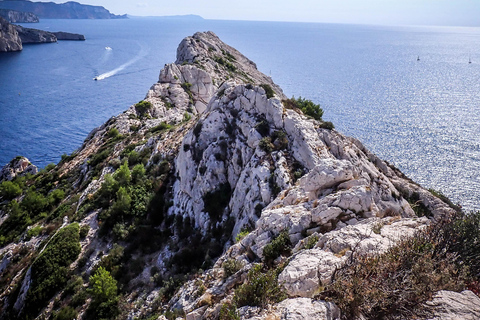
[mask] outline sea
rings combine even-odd
[[[183,38],[199,31],[212,30],[224,41],[237,49],[256,63],[258,68],[282,87],[287,96],[302,97],[312,100],[324,109],[324,119],[333,122],[338,131],[357,138],[370,150],[397,167],[422,186],[440,191],[468,210],[480,210],[480,28],[458,27],[395,26],[207,20],[195,18],[163,18],[157,17],[120,20],[43,20],[37,24],[24,24],[24,26],[51,31],[64,31],[85,34],[85,42],[66,41],[50,44],[25,45],[23,52],[0,54],[0,167],[19,154],[27,157],[39,168],[59,161],[62,154],[70,154],[79,148],[90,131],[144,98],[148,90],[158,79],[159,71],[164,65],[175,61],[177,46]]]

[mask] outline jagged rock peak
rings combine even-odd
[[[177,57],[176,64],[192,63],[201,66],[211,73],[219,75],[218,69],[225,69],[230,74],[230,78],[237,80],[241,79],[243,83],[262,84],[268,84],[272,86],[275,91],[281,98],[285,98],[281,89],[278,85],[274,84],[270,77],[258,71],[256,64],[250,60],[234,48],[224,43],[216,34],[211,31],[205,32],[198,32],[193,35],[182,40],[177,50]]]

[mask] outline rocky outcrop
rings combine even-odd
[[[39,21],[38,17],[32,13],[28,12],[22,12],[13,10],[5,9],[0,9],[0,17],[2,17],[11,23],[38,23]],[[1,7],[1,2],[0,5]]]
[[[28,159],[24,157],[16,157],[3,167],[0,171],[0,182],[5,181],[9,181],[13,179],[17,176],[20,176],[28,174],[35,174],[38,172],[38,168],[34,165],[30,163]]]
[[[15,27],[21,39],[23,44],[42,43],[50,43],[57,42],[57,38],[53,33],[41,30],[29,28],[25,28],[21,26],[17,25],[15,25]]]
[[[472,292],[468,290],[466,290],[460,293],[441,290],[434,296],[432,301],[427,302],[427,306],[430,307],[434,314],[434,317],[430,320],[454,320],[458,319],[467,320],[473,320],[480,319],[480,298]]]
[[[49,19],[123,19],[128,17],[125,15],[115,15],[111,13],[103,7],[99,6],[84,5],[76,2],[70,1],[65,3],[59,4],[52,2],[35,2],[23,0],[5,0],[0,2],[0,8],[14,10],[24,12],[30,12],[36,15],[40,18]]]
[[[85,36],[81,34],[70,33],[66,32],[53,32],[53,33],[59,41],[64,40],[85,41]]]
[[[4,18],[0,17],[0,52],[18,51],[22,51],[22,42],[15,27],[7,22]]]

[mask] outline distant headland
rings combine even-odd
[[[71,1],[65,3],[59,4],[51,2],[35,2],[24,0],[0,0],[0,9],[8,9],[23,12],[31,13],[37,16],[41,19],[128,19],[127,15],[117,15],[110,13],[110,11],[101,6],[86,5]]]

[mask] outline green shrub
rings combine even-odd
[[[272,141],[277,150],[282,150],[287,148],[289,142],[286,133],[283,131],[274,131],[274,132],[272,135]]]
[[[87,236],[90,229],[90,226],[88,225],[82,225],[80,228],[79,235],[81,239],[83,239]]]
[[[90,276],[89,281],[90,284],[88,292],[92,297],[92,302],[89,309],[89,312],[94,314],[94,318],[101,319],[108,319],[115,318],[119,313],[118,303],[119,299],[117,295],[117,281],[103,267],[99,267],[94,275]]]
[[[189,122],[187,121],[191,120],[192,117],[191,114],[190,115],[187,111],[186,113],[185,111],[183,121],[185,122]]]
[[[95,303],[99,303],[107,301],[116,298],[117,294],[117,282],[104,267],[99,267],[94,275],[90,276],[89,280],[90,286],[89,292],[92,297],[92,301]]]
[[[321,123],[320,128],[329,130],[333,130],[335,128],[333,123],[329,121],[326,121]]]
[[[126,161],[125,160],[124,164],[119,167],[120,168],[115,171],[113,178],[117,181],[120,186],[127,186],[131,181],[131,172],[128,166],[128,162]]]
[[[144,165],[142,164],[138,164],[134,166],[131,173],[132,178],[132,182],[135,184],[140,182],[144,179],[146,171]]]
[[[114,216],[122,216],[128,213],[130,209],[131,203],[132,202],[131,197],[127,191],[125,187],[120,187],[116,194],[116,199],[112,206],[110,210]]]
[[[267,304],[280,302],[286,298],[286,295],[282,287],[278,285],[278,276],[279,270],[275,269],[271,269],[264,273],[260,264],[256,264],[249,272],[247,276],[246,282],[235,290],[233,299],[236,306],[240,307],[247,306],[258,306],[264,308]]]
[[[274,238],[271,242],[264,247],[263,252],[264,258],[267,264],[270,264],[281,255],[286,254],[291,254],[291,247],[290,249],[291,244],[289,236],[287,231],[282,231],[278,236]]]
[[[219,316],[219,320],[239,320],[241,319],[237,309],[235,305],[231,303],[224,303],[221,308],[220,311]]]
[[[264,151],[268,153],[272,152],[273,151],[275,146],[272,143],[272,141],[270,137],[265,137],[261,139],[259,143],[259,147]]]
[[[239,271],[243,266],[242,263],[233,258],[229,258],[223,262],[222,266],[224,273],[224,277],[227,278]]]
[[[79,240],[79,226],[76,222],[61,229],[51,240],[45,249],[33,263],[31,269],[31,284],[27,294],[24,311],[26,310],[27,317],[36,315],[46,302],[50,300],[56,292],[64,286],[67,282],[70,264],[77,258],[81,250]]]
[[[21,203],[21,207],[30,214],[31,218],[41,213],[46,207],[48,203],[47,199],[41,194],[34,191],[29,191],[24,198]]]
[[[153,106],[150,102],[143,100],[135,104],[135,108],[138,113],[142,116],[144,116]]]
[[[300,97],[296,100],[293,96],[291,99],[283,100],[283,103],[286,108],[293,109],[300,109],[304,114],[313,118],[320,121],[322,120],[323,112],[323,111],[320,107],[320,105],[315,104],[310,100],[305,99]]]
[[[261,87],[265,90],[267,98],[268,99],[272,98],[273,96],[274,98],[275,93],[271,86],[268,84],[261,84],[260,87]]]
[[[56,189],[54,190],[48,194],[48,203],[53,206],[59,204],[65,197],[65,192],[61,189]]]
[[[163,122],[158,125],[159,126],[151,127],[153,128],[149,129],[149,132],[153,133],[167,131],[165,130],[169,130],[174,127],[173,126],[169,124],[165,123],[167,122]]]
[[[251,232],[245,229],[244,229],[240,231],[237,235],[235,239],[236,244],[237,243],[239,242],[244,238]],[[262,208],[263,210],[263,205]]]
[[[0,196],[6,200],[10,200],[15,198],[22,194],[22,189],[16,183],[9,181],[3,181],[0,185]]]
[[[116,127],[112,127],[112,129],[111,127],[107,134],[109,138],[115,139],[121,137],[121,135]]]
[[[40,226],[37,226],[32,228],[27,231],[26,240],[28,240],[39,235],[39,234],[45,229]]]
[[[53,320],[75,320],[78,316],[78,312],[73,308],[69,306],[64,306],[58,313],[54,313],[53,316]]]

